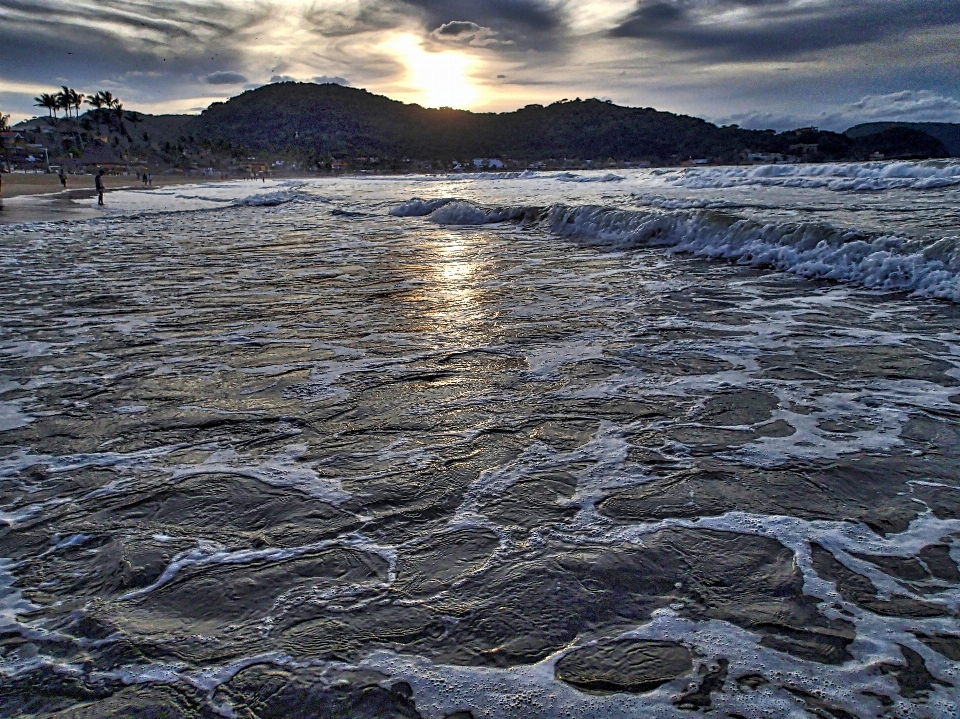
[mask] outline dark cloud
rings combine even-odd
[[[242,8],[214,0],[185,3],[150,3],[137,0],[101,0],[95,3],[67,2],[60,0],[0,0],[0,71],[6,79],[49,82],[53,78],[64,78],[72,84],[118,80],[133,73],[200,76],[220,71],[225,72],[243,62],[242,37],[269,17],[268,8],[260,3],[247,4]]]
[[[560,6],[540,0],[406,0],[407,5],[421,10],[425,15],[428,28],[432,30],[451,22],[471,22],[481,26],[502,30],[510,29],[540,33],[556,30],[562,26],[562,12]]]
[[[442,25],[431,33],[431,37],[440,43],[469,45],[475,47],[495,47],[508,48],[516,42],[489,28],[485,27],[469,21],[452,21]]]
[[[231,85],[247,83],[249,78],[239,73],[226,71],[218,71],[210,74],[206,76],[205,80],[208,84],[219,85]]]
[[[321,75],[313,78],[313,82],[317,84],[335,84],[343,86],[350,86],[350,82],[344,78],[339,76],[333,76]]]
[[[479,32],[482,28],[475,23],[467,21],[452,21],[440,26],[434,31],[437,36],[460,36],[466,34],[471,34]]]
[[[651,0],[640,0],[635,10],[608,33],[613,37],[641,39],[666,47],[723,60],[761,60],[793,57],[844,46],[862,45],[919,30],[960,24],[960,0],[823,0],[814,3],[795,0]]]
[[[332,10],[316,2],[304,11],[303,20],[314,31],[326,37],[344,37],[358,34],[395,28],[402,24],[405,18],[403,4],[398,0],[391,2],[377,2],[373,0],[363,0],[358,10],[353,13]]]
[[[436,39],[449,39],[480,32],[486,45],[492,41],[504,45],[513,45],[521,49],[553,46],[564,37],[564,14],[562,0],[363,0],[358,10],[352,13],[331,10],[320,4],[313,5],[304,14],[304,19],[313,30],[327,37],[337,37],[395,28],[408,24],[411,18],[418,19],[426,30]]]
[[[824,109],[816,114],[786,113],[775,113],[767,111],[742,112],[714,119],[720,124],[734,123],[749,129],[770,129],[782,130],[811,125],[835,131],[843,131],[858,123],[877,121],[922,122],[940,122],[953,123],[960,122],[960,100],[924,90],[917,91],[905,90],[892,93],[864,96],[858,101]]]

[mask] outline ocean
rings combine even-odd
[[[960,162],[906,162],[242,181],[108,193],[103,213],[89,199],[72,201],[74,219],[0,225],[0,715],[41,717],[486,717],[810,717],[955,717],[960,706]]]

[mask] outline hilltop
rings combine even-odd
[[[476,157],[512,158],[526,162],[562,158],[650,162],[654,164],[674,164],[692,157],[727,163],[742,162],[745,153],[793,155],[809,161],[865,158],[878,151],[877,138],[871,134],[861,138],[809,128],[786,132],[745,130],[734,125],[721,127],[699,118],[646,108],[625,107],[597,99],[562,101],[547,106],[531,105],[510,113],[478,113],[449,109],[428,109],[349,87],[290,82],[264,86],[211,106],[186,126],[195,137],[272,152],[293,148],[333,158],[363,156],[449,160]],[[947,151],[939,141],[920,133],[892,138],[886,135],[881,143],[888,154],[907,156],[947,156]]]
[[[363,168],[381,171],[450,169],[475,158],[493,158],[511,168],[538,165],[581,167],[641,162],[653,165],[675,165],[688,160],[718,164],[785,161],[813,162],[866,159],[872,157],[947,157],[949,149],[932,133],[899,124],[843,134],[804,128],[780,133],[716,125],[699,118],[646,108],[626,107],[596,99],[561,101],[547,106],[531,105],[512,112],[480,113],[446,108],[430,109],[341,85],[286,82],[264,86],[210,106],[198,116],[89,111],[75,118],[40,118],[17,124],[25,142],[44,144],[53,162],[75,168],[82,166],[138,166],[241,173],[268,166],[306,171]]]
[[[874,135],[892,128],[903,128],[924,133],[941,141],[952,157],[960,157],[960,123],[904,122],[876,122],[860,124],[848,129],[845,133],[848,137],[856,139]]]

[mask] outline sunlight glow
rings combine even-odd
[[[407,68],[407,82],[419,91],[419,103],[429,107],[441,107],[446,106],[461,109],[472,107],[479,100],[480,91],[471,81],[470,74],[476,63],[474,59],[463,53],[455,51],[427,52],[417,37],[408,33],[393,37],[386,45],[389,51],[400,59]]]

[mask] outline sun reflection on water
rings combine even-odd
[[[481,293],[476,284],[476,278],[480,265],[476,258],[476,248],[469,238],[456,235],[444,235],[436,238],[433,257],[430,265],[433,284],[433,310],[430,315],[441,331],[460,333],[476,326],[481,319],[480,306]]]

